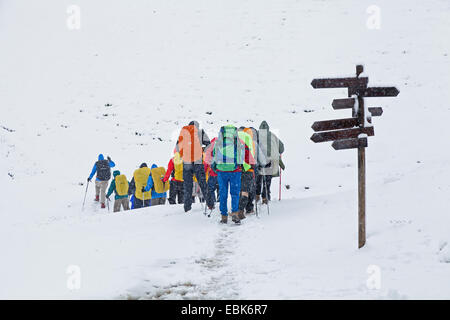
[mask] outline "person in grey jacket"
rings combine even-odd
[[[258,143],[265,157],[269,162],[265,165],[261,165],[258,167],[256,179],[256,201],[259,201],[262,195],[262,202],[266,205],[271,198],[270,193],[270,189],[272,177],[276,177],[279,176],[279,170],[280,166],[284,171],[284,165],[280,157],[285,150],[283,142],[272,132],[270,130],[269,126],[266,121],[262,121],[259,127],[258,134]]]

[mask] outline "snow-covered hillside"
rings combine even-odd
[[[88,0],[0,0],[0,181],[2,196],[0,203],[0,298],[146,298],[341,299],[450,298],[450,153],[447,149],[450,89],[450,2],[443,0],[415,1],[305,0],[256,1]],[[259,218],[249,217],[240,226],[218,225],[219,214],[206,218],[198,202],[189,215],[179,206],[162,206],[112,214],[93,203],[94,189],[90,184],[85,212],[81,212],[86,179],[99,153],[110,155],[127,178],[143,162],[167,166],[180,128],[195,118],[212,138],[225,123],[258,127],[264,119],[285,143],[282,202],[277,202],[278,180],[273,181],[270,215],[263,210]],[[367,157],[367,246],[357,250],[357,161],[355,150],[334,151],[329,143],[315,144],[310,140],[313,121],[349,117],[349,110],[336,111],[330,106],[333,99],[346,97],[346,89],[312,89],[312,78],[354,76],[355,64],[363,64],[371,86],[396,86],[401,92],[396,98],[370,98],[370,105],[384,107],[383,116],[374,118],[375,136],[369,138]],[[72,31],[67,25],[69,5],[80,7],[81,29]],[[80,266],[81,289],[68,290],[68,266]],[[366,26],[371,4],[380,8],[381,28],[374,30]],[[381,288],[374,289],[367,285],[371,270],[380,270]]]

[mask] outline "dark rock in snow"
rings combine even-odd
[[[15,130],[13,129],[8,128],[4,126],[1,126],[1,128],[9,132],[15,132]]]

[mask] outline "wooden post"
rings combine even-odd
[[[366,240],[366,236],[365,229],[366,231],[365,222],[365,147],[358,147],[358,248],[364,247]]]
[[[366,240],[366,227],[365,223],[366,219],[365,210],[366,205],[365,204],[365,170],[365,147],[361,145],[361,140],[359,139],[358,156],[358,248],[362,248],[365,244]],[[357,92],[358,98],[358,120],[360,129],[365,127],[365,114],[364,101],[363,94],[359,91]],[[362,66],[357,66],[357,78],[363,70]]]

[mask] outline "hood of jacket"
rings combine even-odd
[[[151,169],[157,168],[158,166],[156,164],[152,164]]]
[[[103,154],[99,154],[98,156],[98,160],[100,161],[105,159],[104,158]]]
[[[115,170],[113,173],[113,177],[115,177],[119,175],[120,175],[120,171],[119,170]]]
[[[262,121],[259,127],[259,129],[264,129],[268,130],[270,129],[268,123],[266,121]]]

